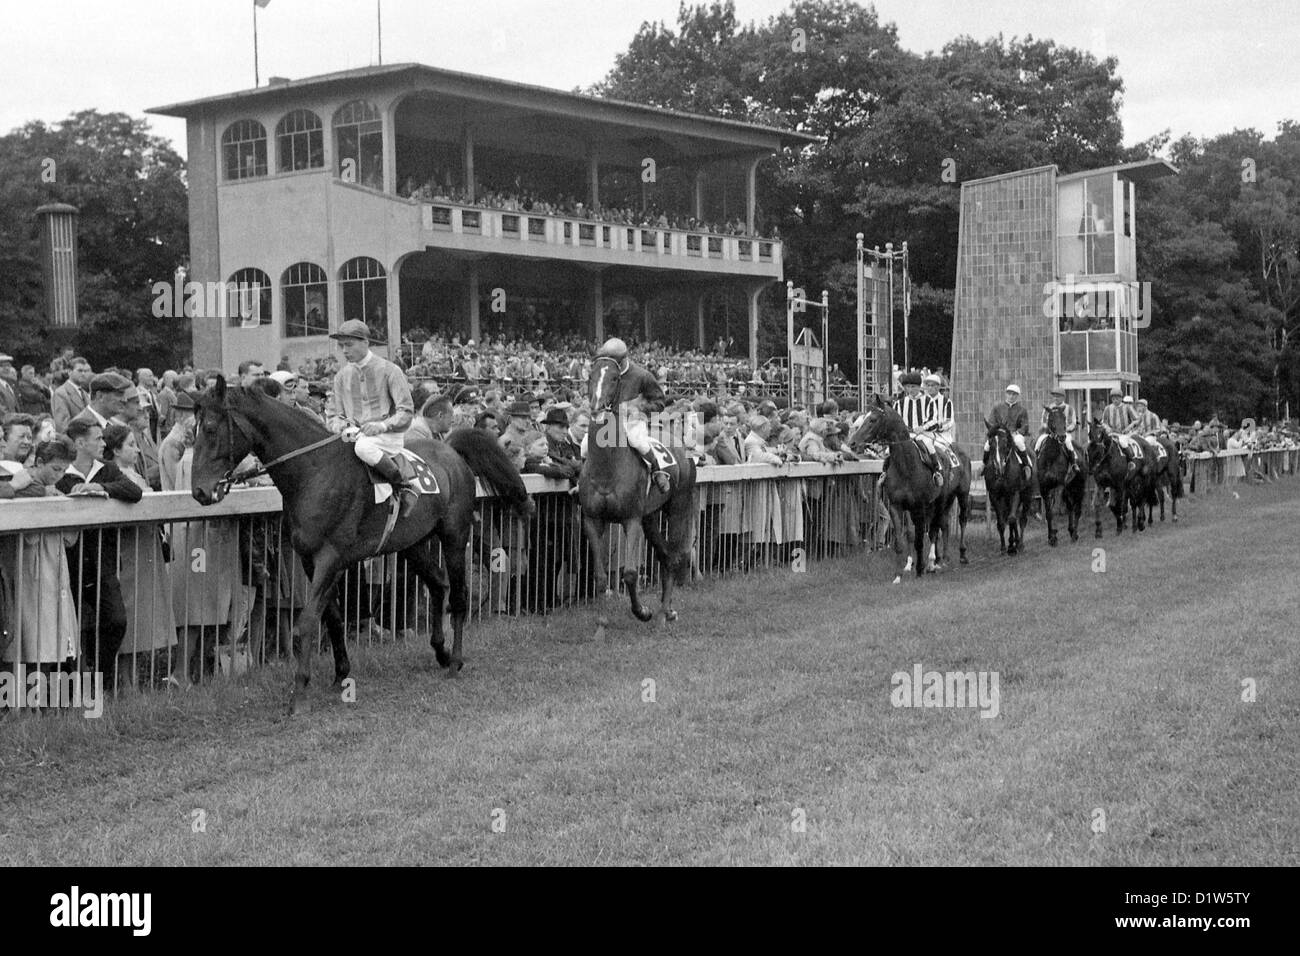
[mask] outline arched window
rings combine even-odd
[[[333,123],[336,140],[336,174],[345,181],[377,189],[383,189],[383,152],[382,119],[378,109],[366,101],[357,100],[344,105],[334,114]]]
[[[277,167],[279,173],[324,167],[322,122],[315,113],[301,108],[288,114],[280,120],[276,127]]]
[[[303,262],[290,266],[282,275],[282,301],[286,337],[302,337],[328,334],[328,280],[325,271],[315,264]]]
[[[387,320],[387,283],[385,270],[378,261],[367,257],[357,257],[346,262],[340,270],[341,291],[344,319],[360,318],[365,321],[374,336],[383,341],[388,339]]]
[[[231,326],[250,328],[272,324],[272,287],[267,273],[255,268],[245,268],[235,272],[228,278],[226,288],[228,321]]]
[[[226,180],[236,180],[267,175],[267,145],[265,128],[257,120],[242,120],[230,125],[222,136],[223,166]]]

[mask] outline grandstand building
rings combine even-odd
[[[229,369],[246,357],[273,364],[285,353],[294,364],[329,353],[328,333],[346,319],[362,318],[389,344],[428,331],[477,340],[516,321],[604,338],[617,301],[626,328],[628,303],[634,303],[636,337],[650,338],[654,303],[669,292],[695,305],[693,344],[706,346],[706,303],[718,295],[738,298],[748,316],[750,362],[757,366],[758,296],[783,278],[781,241],[758,232],[757,166],[775,152],[815,141],[807,134],[619,102],[412,64],[345,71],[151,109],[187,120],[191,281],[257,288],[257,293],[221,318],[194,318],[192,335],[195,364]],[[725,231],[707,231],[698,223],[725,223]],[[610,209],[638,211],[614,219]],[[653,222],[639,214],[654,207]]]
[[[962,183],[951,380],[957,440],[981,445],[986,433],[983,421],[1011,381],[1018,383],[1034,424],[1053,387],[1059,384],[1081,419],[1104,403],[1113,387],[1135,396],[1140,383],[1136,335],[1150,321],[1150,301],[1136,271],[1136,186],[1178,172],[1164,160],[1150,160],[1064,175],[1052,165]]]

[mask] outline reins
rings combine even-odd
[[[229,491],[234,484],[247,481],[268,473],[270,469],[292,459],[306,454],[340,439],[341,434],[331,434],[325,438],[291,451],[255,468],[240,472],[230,469],[216,484],[223,494]],[[238,422],[232,411],[227,408],[232,426],[239,430],[245,439],[251,446],[252,442],[247,433]]]

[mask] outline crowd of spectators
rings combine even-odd
[[[546,199],[529,190],[519,190],[504,186],[498,188],[480,185],[472,198],[464,188],[439,185],[431,178],[422,184],[417,184],[413,177],[407,177],[399,189],[399,196],[433,202],[443,202],[510,212],[520,212],[647,228],[667,229],[718,235],[747,236],[746,222],[738,216],[723,222],[710,221],[668,210],[654,203],[642,208],[612,204],[587,204],[569,193]],[[780,240],[779,228],[774,225],[769,231],[753,237]]]
[[[278,520],[243,519],[168,526],[144,523],[62,532],[22,532],[0,535],[0,666],[69,667],[75,659],[110,676],[123,656],[166,654],[161,680],[180,686],[213,669],[216,648],[245,638],[252,654],[262,655],[269,626],[282,638],[267,654],[286,653],[288,626],[306,591],[304,570],[282,541]],[[101,497],[133,505],[156,491],[188,490],[194,440],[194,398],[222,373],[217,370],[99,370],[68,348],[42,372],[27,364],[17,374],[11,357],[0,353],[0,500],[50,496]],[[421,345],[419,361],[408,370],[417,415],[409,435],[436,436],[468,426],[492,431],[520,471],[575,484],[591,414],[585,390],[592,349],[576,336],[543,341],[498,338],[481,344],[433,335]],[[652,435],[686,449],[702,467],[808,461],[830,464],[883,455],[883,449],[847,447],[857,416],[855,402],[803,405],[766,393],[747,366],[725,357],[725,341],[710,352],[674,352],[655,342],[633,351],[634,360],[652,369],[664,385],[668,404],[652,422]],[[746,566],[756,548],[787,548],[811,536],[835,512],[834,546],[858,545],[867,526],[864,494],[832,502],[829,481],[782,482],[783,491],[746,496],[727,482],[705,483],[700,505],[706,560],[711,567]],[[592,586],[575,503],[564,498],[530,529],[490,524],[477,540],[484,569],[498,546],[511,551],[510,572],[485,571],[484,609],[546,611]],[[285,359],[273,371],[250,359],[227,377],[323,420],[333,378],[330,363],[308,363],[295,371]],[[1216,418],[1170,429],[1189,451],[1296,449],[1300,444],[1297,424],[1245,421],[1233,430]],[[206,567],[172,557],[192,555],[196,546],[204,552]],[[1252,477],[1248,458],[1228,478]],[[737,382],[755,386],[751,393],[729,389]]]

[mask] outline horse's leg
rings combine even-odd
[[[965,565],[969,563],[966,552],[965,535],[971,508],[971,498],[968,483],[959,493],[959,511],[958,518],[959,540],[959,563]]]
[[[901,583],[901,576],[906,570],[904,553],[906,548],[906,536],[908,532],[906,516],[902,509],[891,502],[888,506],[890,521],[893,531],[893,549],[895,553],[895,559],[896,575],[892,583],[897,584]]]
[[[910,511],[913,528],[913,549],[915,561],[915,573],[918,578],[925,574],[928,556],[929,532],[929,517],[927,513],[928,509],[923,505],[917,505]]]
[[[622,522],[622,532],[620,544],[619,564],[621,579],[628,593],[632,612],[636,618],[644,623],[652,619],[654,613],[641,603],[638,586],[640,559],[643,551],[643,547],[634,547],[634,528],[638,523],[636,518],[629,518]]]
[[[1095,524],[1095,538],[1100,540],[1103,536],[1103,503],[1104,499],[1102,486],[1094,479],[1093,493],[1092,498],[1092,511]]]
[[[329,599],[322,610],[323,622],[330,642],[335,664],[335,678],[333,686],[340,687],[351,671],[346,648],[345,630],[336,590],[331,590]]]
[[[594,578],[598,590],[596,596],[599,606],[595,639],[600,640],[605,638],[606,628],[609,623],[609,606],[613,593],[610,587],[608,567],[607,521],[584,514],[583,519],[584,530],[592,553],[591,557]]]
[[[469,542],[470,522],[467,518],[462,525],[463,530],[449,534],[441,538],[448,579],[448,601],[453,634],[453,643],[446,676],[455,678],[463,666],[462,644],[464,628],[468,614],[469,598],[466,564],[466,554]]]
[[[661,579],[661,587],[659,623],[674,619],[668,615],[673,588],[673,576],[670,572],[670,554],[668,545],[659,529],[659,516],[657,512],[642,517],[641,524],[647,542],[650,546],[656,558]]]
[[[661,572],[672,581],[661,591],[661,610],[665,621],[676,621],[677,613],[672,606],[674,588],[684,586],[694,550],[695,529],[694,524],[697,511],[696,497],[692,489],[674,489],[674,494],[666,506],[668,519],[666,554],[666,568]]]
[[[316,651],[320,625],[323,619],[325,606],[334,599],[334,589],[341,567],[338,555],[328,548],[322,548],[309,558],[303,557],[304,566],[310,575],[310,586],[294,632],[294,652],[296,660],[295,686],[290,699],[290,715],[296,715],[310,711],[309,687],[312,669],[312,658]],[[342,640],[342,630],[340,626],[338,639]]]
[[[1049,546],[1055,547],[1058,543],[1058,537],[1054,522],[1055,502],[1051,499],[1056,487],[1049,483],[1040,482],[1040,490],[1042,497],[1044,515],[1047,526]]]
[[[418,579],[428,589],[430,596],[430,623],[431,629],[430,644],[440,667],[447,667],[450,662],[445,646],[442,621],[447,575],[435,560],[427,539],[404,550],[400,555],[408,564]]]

